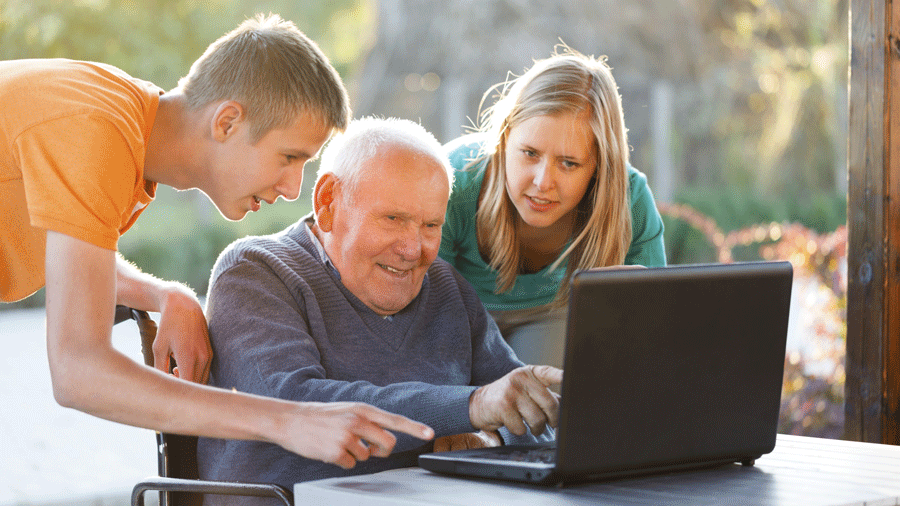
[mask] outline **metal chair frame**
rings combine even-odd
[[[282,486],[274,484],[227,482],[200,480],[196,457],[197,437],[156,432],[159,476],[149,477],[138,483],[133,488],[131,502],[132,506],[144,506],[144,494],[149,491],[158,491],[160,495],[159,502],[160,506],[177,506],[200,505],[204,494],[233,495],[275,498],[286,506],[293,506],[293,494]],[[136,320],[141,337],[142,353],[145,364],[152,367],[154,362],[152,347],[157,331],[157,325],[147,312],[123,306],[117,306],[115,324],[127,320]]]

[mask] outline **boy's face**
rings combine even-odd
[[[255,143],[251,143],[251,124],[245,120],[232,123],[229,128],[234,129],[221,140],[212,161],[214,168],[209,176],[214,180],[202,188],[224,217],[233,221],[241,220],[249,211],[259,211],[262,201],[272,205],[279,197],[291,202],[299,196],[305,163],[317,156],[320,149],[330,136],[333,129],[326,126],[315,116],[304,112],[290,126],[271,130]]]

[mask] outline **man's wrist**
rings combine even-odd
[[[469,397],[468,410],[469,408],[469,420],[471,425],[477,430],[481,430],[482,423],[480,419],[477,415],[477,411],[476,406],[479,402],[480,394],[484,387],[483,386],[478,388],[471,393]]]
[[[157,303],[158,312],[162,312],[167,307],[173,305],[182,305],[199,306],[199,301],[194,291],[189,287],[177,282],[164,282],[158,292]]]

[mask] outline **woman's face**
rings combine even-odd
[[[545,229],[549,227],[568,227],[574,215],[574,210],[584,195],[595,172],[596,162],[595,138],[587,119],[587,113],[563,113],[550,116],[536,116],[523,121],[510,129],[506,144],[506,166],[505,171],[507,192],[526,227]]]

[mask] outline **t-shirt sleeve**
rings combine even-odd
[[[106,249],[116,249],[119,232],[124,216],[132,211],[126,208],[132,200],[139,171],[131,148],[118,128],[106,119],[84,116],[70,116],[42,123],[25,130],[15,141],[16,156],[22,169],[23,180],[32,226],[63,233]]]
[[[647,267],[666,266],[666,261],[664,239],[664,225],[646,178],[643,174],[636,170],[632,170],[629,178],[630,186],[632,221],[632,241],[624,263],[630,265],[642,265]]]

